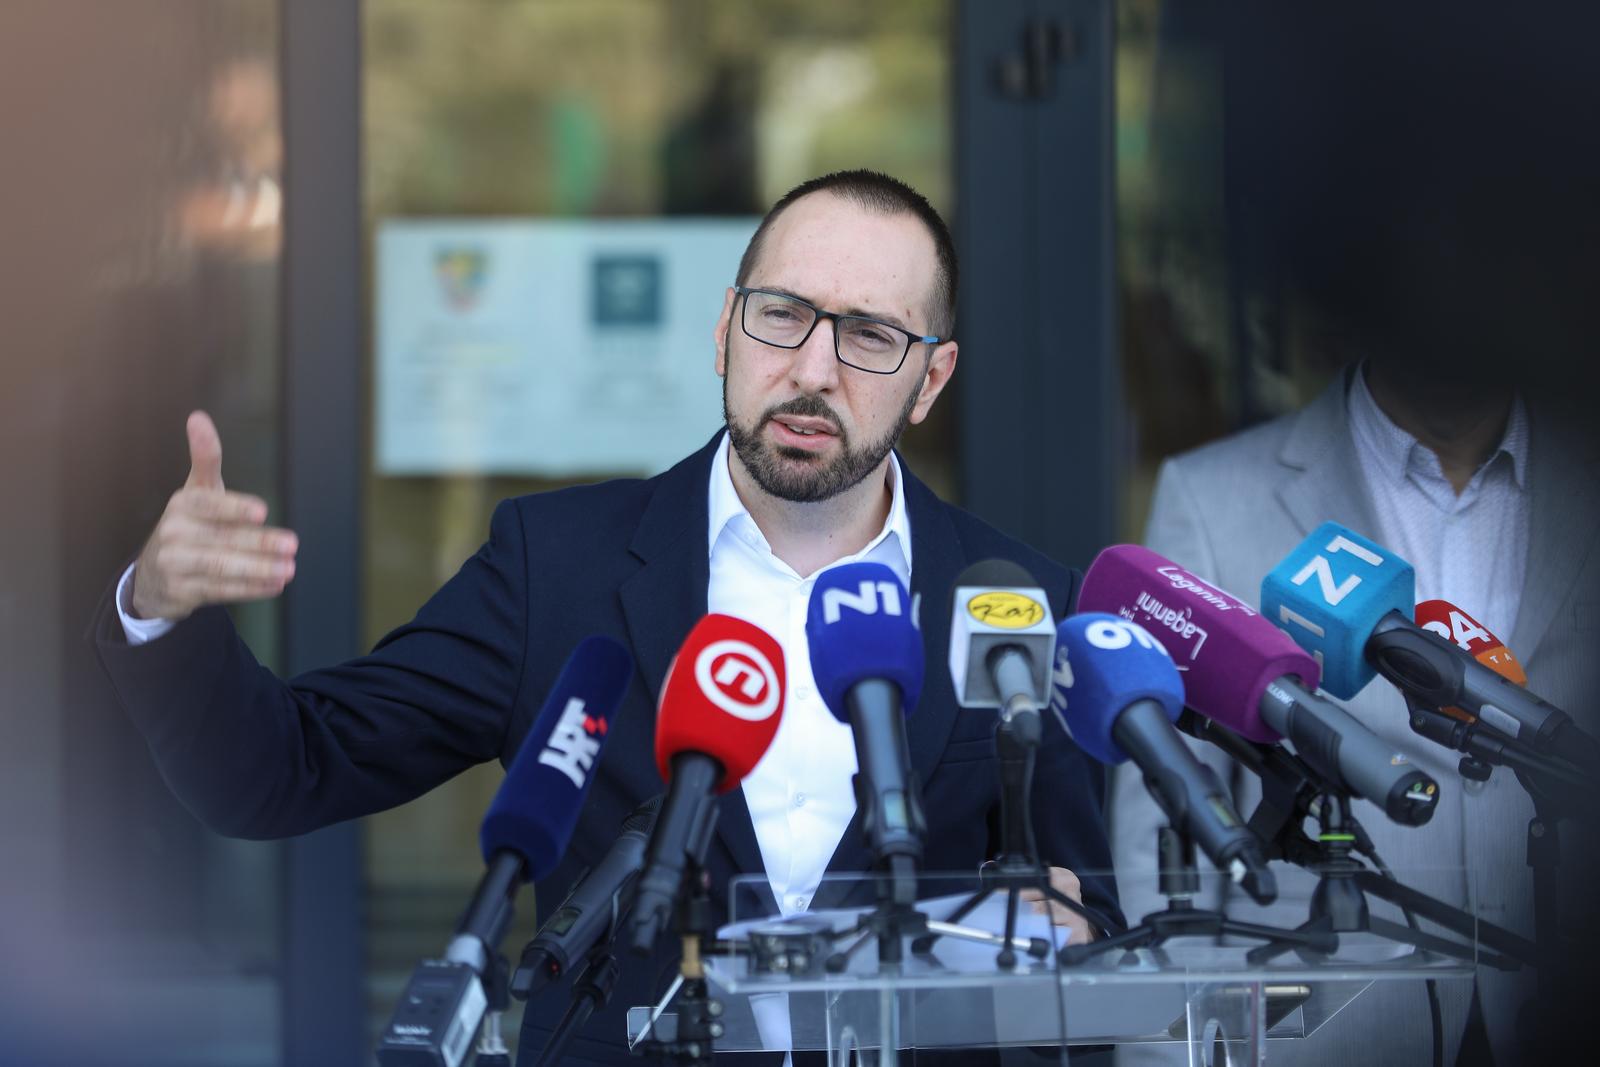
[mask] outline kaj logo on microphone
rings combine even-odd
[[[992,591],[978,594],[967,601],[967,610],[973,619],[988,626],[1005,629],[1024,629],[1038,624],[1045,616],[1045,608],[1034,599],[1019,593],[1003,591]]]
[[[568,777],[578,789],[582,789],[589,771],[600,749],[606,726],[605,720],[588,715],[584,702],[579,696],[570,698],[538,759],[538,763],[554,768]]]
[[[755,647],[744,641],[726,639],[710,643],[697,655],[694,668],[696,681],[702,693],[724,712],[746,721],[761,722],[771,717],[778,709],[780,690],[776,672],[769,660]]]

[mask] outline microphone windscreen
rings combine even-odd
[[[583,640],[570,655],[490,805],[480,828],[480,845],[486,864],[496,853],[510,849],[523,858],[530,880],[542,880],[556,867],[570,840],[613,716],[632,678],[633,660],[625,647],[610,638],[595,636]]]
[[[1055,666],[1051,705],[1076,743],[1091,756],[1106,764],[1118,764],[1129,757],[1114,741],[1114,725],[1120,713],[1139,700],[1154,700],[1174,723],[1185,705],[1185,689],[1173,660],[1159,641],[1141,626],[1109,613],[1083,612],[1065,618],[1057,629]]]
[[[1267,685],[1276,678],[1296,675],[1309,690],[1317,686],[1321,672],[1315,659],[1248,605],[1151,550],[1135,545],[1118,545],[1102,550],[1085,573],[1077,602],[1080,610],[1110,613],[1139,623],[1161,643],[1182,673],[1188,706],[1254,741],[1272,743],[1280,737],[1260,719],[1259,705]]]
[[[1416,604],[1415,621],[1419,626],[1451,641],[1470,654],[1480,663],[1516,684],[1526,686],[1527,680],[1526,673],[1514,654],[1499,638],[1461,609],[1441,598]]]
[[[1414,570],[1408,563],[1375,543],[1334,522],[1323,522],[1263,579],[1261,593],[1262,614],[1288,632],[1300,646],[1318,657],[1322,672],[1321,686],[1335,697],[1351,698],[1371,681],[1377,672],[1366,656],[1366,644],[1380,621],[1393,610],[1409,621],[1414,609]]]
[[[1515,654],[1484,625],[1448,600],[1425,600],[1416,607],[1416,624],[1453,643],[1486,667],[1516,685],[1528,686],[1528,674]]]
[[[860,561],[826,570],[817,576],[809,599],[806,627],[812,674],[821,698],[836,720],[851,722],[846,697],[853,685],[868,679],[882,679],[899,687],[903,713],[910,715],[920,694],[925,664],[924,642],[912,616],[910,597],[892,570],[881,564]]]
[[[716,791],[724,793],[736,787],[764,755],[779,727],[786,692],[785,665],[781,648],[772,636],[748,621],[721,614],[707,614],[693,627],[670,666],[661,689],[654,750],[662,778],[670,782],[672,757],[691,751],[715,758],[724,770]]]

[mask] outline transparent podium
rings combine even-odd
[[[1393,938],[1408,922],[1397,906],[1368,896],[1373,926],[1390,932],[1346,931],[1327,941],[1328,953],[1256,939],[1179,936],[1156,944],[1089,955],[1062,951],[1073,936],[1027,900],[1020,903],[1008,967],[1000,963],[1008,895],[999,889],[949,922],[982,888],[975,874],[923,875],[918,878],[917,911],[897,949],[884,928],[861,930],[861,919],[874,911],[877,875],[839,876],[820,888],[814,900],[839,906],[787,915],[778,914],[764,877],[740,877],[730,886],[731,923],[719,932],[719,950],[705,960],[712,995],[720,1004],[717,1052],[790,1049],[827,1051],[830,1064],[913,1063],[911,1050],[1046,1047],[1069,1063],[1075,1048],[1133,1043],[1183,1043],[1192,1065],[1265,1063],[1278,1039],[1304,1038],[1329,1025],[1358,997],[1382,996],[1385,982],[1470,982],[1480,955],[1471,871],[1396,871],[1398,882],[1457,907],[1470,920],[1449,931],[1417,915],[1423,948]],[[1238,895],[1227,906],[1229,918],[1281,929],[1304,924],[1324,893],[1316,875],[1277,863],[1279,899],[1267,908]],[[670,999],[659,1005],[634,1007],[629,1013],[629,1041],[649,1035],[670,1040],[675,1020]],[[1214,900],[1212,879],[1195,896],[1195,903]],[[880,945],[892,962],[879,963]]]

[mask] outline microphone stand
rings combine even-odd
[[[1199,890],[1199,876],[1195,860],[1195,847],[1191,835],[1169,825],[1157,832],[1160,860],[1159,887],[1168,902],[1165,910],[1148,914],[1139,924],[1120,933],[1096,941],[1062,947],[1059,957],[1063,965],[1077,965],[1111,950],[1150,947],[1163,966],[1170,962],[1162,946],[1170,938],[1182,936],[1242,936],[1273,943],[1282,942],[1328,953],[1337,949],[1337,936],[1316,930],[1291,930],[1235,920],[1220,912],[1195,908],[1191,900]]]
[[[1186,732],[1217,745],[1260,778],[1263,797],[1247,824],[1267,846],[1267,859],[1281,858],[1322,876],[1312,901],[1312,915],[1303,926],[1348,932],[1363,930],[1433,952],[1511,970],[1535,958],[1532,942],[1364,867],[1351,856],[1352,851],[1375,855],[1365,831],[1349,812],[1349,795],[1330,786],[1298,758],[1281,748],[1260,746],[1186,709],[1178,725]],[[1472,948],[1369,915],[1364,894],[1375,896],[1428,919],[1465,938],[1477,937],[1481,946],[1475,954]],[[1264,962],[1296,945],[1260,945],[1246,957],[1253,963]],[[1312,841],[1303,831],[1303,822],[1314,814],[1323,825],[1318,840]]]
[[[964,900],[947,921],[954,925],[999,890],[1007,893],[1004,941],[997,955],[997,966],[1008,970],[1016,966],[1016,920],[1022,889],[1038,889],[1047,898],[1108,932],[1118,927],[1095,909],[1073,900],[1050,885],[1048,874],[1039,860],[1031,820],[1029,804],[1036,753],[1040,738],[1040,720],[1038,714],[1001,717],[995,735],[1001,782],[1001,855],[980,868],[980,889]],[[939,936],[950,936],[949,931],[925,933],[912,944],[914,953],[927,954]],[[1051,947],[1042,939],[1033,938],[1027,950],[1030,955],[1041,959],[1048,955]]]
[[[1560,819],[1585,811],[1577,797],[1587,785],[1580,769],[1560,758],[1533,752],[1516,740],[1502,737],[1479,722],[1466,723],[1425,705],[1407,693],[1410,722],[1413,731],[1440,744],[1464,753],[1459,769],[1465,777],[1486,781],[1496,765],[1510,768],[1533,802],[1534,814],[1527,825],[1526,860],[1532,874],[1538,987],[1536,1000],[1525,1003],[1522,1012],[1533,1024],[1518,1025],[1520,1030],[1543,1035],[1546,1025],[1560,1025],[1554,1017],[1563,986],[1559,972],[1560,904],[1557,873],[1561,865]]]
[[[712,1067],[713,1041],[725,1032],[720,1019],[724,1006],[709,994],[702,951],[715,935],[715,920],[709,893],[709,877],[696,850],[691,849],[685,870],[686,893],[681,893],[675,909],[674,925],[683,942],[678,979],[666,999],[672,1000],[675,993],[677,1032],[670,1041],[643,1036],[633,1047],[640,1052],[659,1058],[662,1062],[697,1067]],[[663,1003],[652,1016],[651,1027],[664,1009]]]
[[[1368,932],[1430,952],[1508,970],[1532,962],[1536,954],[1533,944],[1508,930],[1480,920],[1469,913],[1386,878],[1357,861],[1351,854],[1366,834],[1350,814],[1349,794],[1331,788],[1315,795],[1310,805],[1299,802],[1289,807],[1292,815],[1264,837],[1268,842],[1268,858],[1282,858],[1319,875],[1308,918],[1298,929],[1334,932]],[[1370,915],[1366,900],[1367,893],[1424,917],[1467,939],[1478,937],[1478,948]],[[1308,959],[1307,950],[1289,942],[1261,945],[1247,953],[1248,962],[1260,965],[1293,948]],[[1309,839],[1299,824],[1315,812],[1322,826],[1316,842]],[[1257,817],[1270,807],[1266,798],[1249,824],[1257,830]],[[1272,784],[1264,780],[1264,794]]]

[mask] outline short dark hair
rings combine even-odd
[[[829,192],[873,212],[886,215],[913,214],[928,228],[936,249],[936,273],[929,309],[932,333],[948,340],[954,329],[958,278],[958,265],[952,237],[945,222],[924,196],[902,181],[882,173],[864,169],[830,172],[794,187],[772,206],[754,233],[741,259],[736,280],[739,285],[747,284],[761,252],[767,232],[777,217],[794,202],[812,193]]]

